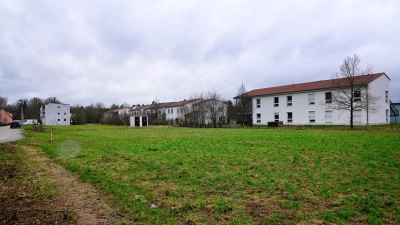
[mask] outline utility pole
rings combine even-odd
[[[23,135],[24,129],[24,117],[23,108],[24,100],[23,99],[19,100],[21,101],[21,121],[22,133]]]

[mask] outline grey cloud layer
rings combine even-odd
[[[22,98],[55,96],[65,102],[84,105],[95,102],[114,103],[148,103],[157,98],[162,101],[174,101],[188,98],[193,92],[204,92],[212,88],[219,90],[228,99],[232,98],[242,82],[250,89],[330,78],[347,55],[359,54],[365,67],[369,63],[375,64],[375,72],[386,72],[391,78],[392,99],[400,101],[399,63],[400,59],[398,40],[400,33],[400,4],[396,1],[334,1],[304,1],[300,3],[279,3],[275,1],[150,1],[121,1],[116,2],[98,1],[0,1],[0,81],[2,85],[0,95],[9,97],[10,102]],[[12,85],[20,82],[21,88],[15,89]]]

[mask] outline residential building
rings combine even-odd
[[[391,111],[390,112],[390,122],[393,123],[400,123],[400,118],[399,114],[400,108],[400,102],[391,102],[390,107]]]
[[[170,124],[179,124],[184,121],[185,117],[185,114],[189,113],[192,109],[192,104],[199,100],[197,99],[188,100],[184,99],[183,101],[175,102],[172,103],[165,107],[166,119],[169,123]]]
[[[12,119],[13,118],[12,113],[8,112],[3,109],[1,109],[0,112],[0,124],[4,124],[7,125],[11,123]]]
[[[70,106],[71,105],[67,104],[48,103],[48,104],[42,106],[40,112],[40,117],[43,125],[70,125],[71,116],[70,111]]]
[[[197,101],[193,103],[192,109],[185,115],[185,119],[190,123],[202,125],[213,125],[222,124],[226,123],[227,115],[227,105],[225,102],[214,99],[203,99]]]
[[[138,116],[147,115],[146,109],[150,107],[152,105],[143,105],[145,106],[141,106],[133,108],[129,110],[129,114],[132,116]]]
[[[332,104],[332,93],[336,93],[335,84],[331,79],[311,82],[257,89],[252,90],[234,98],[251,102],[248,112],[251,116],[253,124],[261,124],[265,125],[273,121],[281,121],[285,124],[349,124],[350,118],[350,112],[345,110],[335,110],[329,109],[329,104]],[[363,75],[363,78],[368,78],[368,84],[360,86],[361,90],[354,94],[354,102],[360,101],[360,96],[369,93],[370,95],[379,97],[376,103],[379,109],[374,113],[363,110],[355,110],[353,114],[353,119],[354,125],[377,124],[382,124],[389,123],[389,111],[390,107],[389,98],[389,86],[390,78],[384,73],[376,73],[378,74]],[[341,82],[343,78],[335,80]]]
[[[156,120],[163,123],[166,122],[166,107],[167,107],[173,103],[175,102],[166,102],[164,103],[156,103],[145,109],[146,113],[149,117],[149,122],[153,122]]]
[[[119,108],[117,109],[113,109],[103,113],[103,117],[104,123],[109,124],[126,124],[126,126],[129,122],[130,110],[130,108]]]

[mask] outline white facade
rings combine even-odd
[[[332,89],[320,89],[318,90],[300,91],[256,96],[252,96],[253,111],[252,120],[255,125],[260,124],[265,125],[272,121],[283,121],[284,124],[292,124],[296,125],[309,124],[329,124],[336,125],[349,124],[350,120],[350,111],[329,110],[328,103],[326,103],[326,93],[335,91]],[[370,95],[380,97],[377,103],[379,110],[375,113],[368,112],[368,116],[366,111],[355,110],[353,119],[354,125],[379,124],[385,124],[390,122],[389,83],[389,79],[386,75],[382,75],[370,83],[368,91]],[[367,92],[366,87],[360,92]]]
[[[44,125],[70,125],[71,114],[70,113],[70,105],[68,104],[64,104],[48,103],[50,104],[43,105],[40,112],[42,123]]]
[[[182,101],[173,103],[166,107],[165,106],[165,110],[166,120],[167,120],[171,122],[171,124],[177,124],[185,119],[185,115],[191,111],[193,109],[192,104],[200,100],[184,100]]]

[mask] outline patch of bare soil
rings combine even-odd
[[[105,198],[89,184],[79,181],[74,174],[59,165],[54,163],[52,160],[41,155],[38,149],[26,146],[24,146],[28,156],[35,166],[28,174],[29,179],[22,180],[12,179],[14,172],[12,166],[6,166],[4,171],[8,178],[1,181],[0,194],[0,201],[6,205],[0,206],[0,224],[113,224],[120,220],[117,212],[108,205]]]

